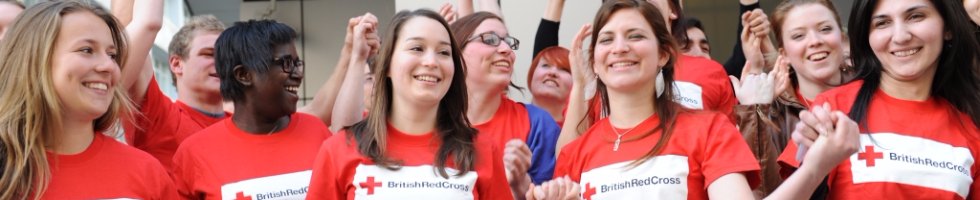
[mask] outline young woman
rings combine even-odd
[[[315,116],[296,112],[297,90],[303,79],[303,63],[294,45],[296,34],[293,29],[284,24],[270,20],[238,22],[220,35],[215,44],[215,66],[221,82],[221,93],[224,98],[234,102],[235,114],[204,129],[187,138],[178,148],[174,156],[174,174],[180,194],[187,199],[222,199],[251,198],[261,199],[274,197],[292,199],[305,198],[311,175],[314,160],[320,145],[330,134],[323,122]]]
[[[551,179],[554,166],[555,146],[560,129],[549,113],[533,105],[514,102],[506,97],[506,91],[511,82],[511,78],[515,56],[514,52],[519,46],[519,40],[509,35],[503,21],[499,16],[486,12],[478,12],[458,19],[451,25],[452,33],[459,44],[467,67],[466,78],[467,92],[469,96],[467,117],[480,132],[481,137],[488,137],[498,145],[505,148],[505,165],[508,170],[508,180],[517,194],[523,194],[532,181],[538,183]]]
[[[460,51],[456,48],[457,43],[449,32],[449,26],[435,11],[423,10],[403,11],[396,14],[387,32],[376,67],[373,105],[367,118],[324,142],[317,157],[308,199],[512,199],[506,184],[501,151],[485,137],[477,137],[477,130],[471,128],[466,116],[467,96],[464,67]],[[354,45],[358,48],[367,48],[362,45]]]
[[[777,45],[781,56],[777,64],[769,74],[745,74],[741,81],[732,78],[740,105],[735,106],[739,128],[762,167],[762,184],[757,191],[757,195],[767,195],[777,188],[782,181],[777,163],[777,158],[787,144],[797,122],[799,113],[812,105],[812,100],[820,93],[840,85],[844,80],[845,59],[842,32],[838,15],[832,3],[827,0],[792,0],[779,4],[772,16]],[[743,70],[762,69],[762,66],[748,66]],[[791,75],[785,74],[790,65],[795,72]],[[776,88],[783,83],[784,93]]]
[[[127,48],[122,28],[111,14],[93,4],[74,1],[41,2],[24,11],[8,30],[4,41],[0,46],[0,78],[5,79],[0,84],[0,106],[4,111],[0,116],[0,163],[0,199],[96,199],[119,198],[146,199],[177,199],[173,183],[163,166],[148,154],[118,142],[103,133],[117,133],[113,127],[121,115],[129,113],[131,107],[121,83],[121,66],[125,66]]]
[[[967,16],[960,2],[933,0],[863,0],[854,2],[849,29],[852,57],[861,79],[828,91],[818,96],[815,103],[829,104],[828,108],[816,109],[811,113],[803,113],[793,137],[801,142],[801,146],[811,146],[810,139],[839,128],[831,122],[849,117],[860,124],[860,152],[845,159],[830,172],[827,181],[830,199],[891,198],[920,199],[975,199],[980,191],[977,172],[980,168],[975,161],[980,159],[980,130],[976,127],[980,122],[980,69],[971,66],[978,54],[976,38]],[[796,144],[790,144],[780,157],[780,161],[793,166],[798,164]],[[839,110],[848,114],[829,115],[827,110]],[[809,158],[804,158],[803,163],[809,162]]]
[[[532,61],[527,80],[531,94],[533,95],[533,104],[545,110],[554,118],[560,127],[564,121],[563,112],[567,104],[569,93],[571,89],[572,81],[568,59],[568,50],[559,46],[552,46],[542,50]]]
[[[555,170],[555,177],[566,177],[580,185],[582,197],[588,199],[701,199],[714,198],[745,199],[752,198],[748,182],[754,182],[759,167],[747,146],[727,117],[719,113],[687,110],[672,100],[677,88],[674,87],[674,62],[679,52],[660,11],[654,6],[645,2],[629,0],[610,0],[603,4],[596,15],[591,34],[591,49],[588,63],[599,78],[598,90],[604,106],[600,112],[608,113],[608,117],[597,121],[588,131],[561,150]],[[584,27],[572,47],[581,50],[581,41],[588,32]],[[579,66],[576,58],[572,61],[574,68]]]

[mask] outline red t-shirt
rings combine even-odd
[[[756,174],[760,168],[753,155],[739,133],[726,117],[715,112],[693,111],[681,113],[676,120],[673,132],[662,152],[646,161],[630,168],[628,164],[640,158],[652,149],[662,135],[660,131],[636,140],[637,136],[653,130],[659,123],[657,116],[651,116],[631,130],[616,130],[624,136],[617,152],[613,150],[617,136],[607,117],[592,126],[584,135],[563,147],[558,158],[554,177],[567,176],[581,185],[582,197],[587,200],[592,199],[708,199],[707,188],[716,179],[729,173],[744,173],[753,188],[758,182]]]
[[[41,199],[137,199],[168,200],[177,198],[177,192],[170,176],[157,160],[148,154],[118,142],[100,133],[96,133],[92,143],[83,152],[73,155],[60,155],[48,152],[48,162],[51,173],[51,179]]]
[[[530,132],[530,120],[529,120],[526,108],[521,104],[513,101],[503,96],[500,105],[498,109],[490,120],[481,124],[474,124],[473,127],[479,130],[481,136],[485,136],[497,142],[496,146],[501,147],[508,141],[512,139],[517,139],[526,140]]]
[[[447,180],[438,174],[434,165],[435,155],[442,142],[432,133],[421,135],[408,135],[390,126],[388,127],[386,155],[391,159],[402,161],[402,166],[397,170],[390,170],[373,164],[372,160],[359,153],[356,143],[349,132],[344,131],[324,142],[318,155],[307,199],[327,200],[384,199],[512,199],[502,162],[502,151],[491,142],[484,139],[477,139],[474,143],[476,153],[475,170],[457,177],[452,158],[448,158],[446,170],[450,176]]]
[[[183,197],[196,199],[202,195],[205,199],[230,199],[243,198],[264,199],[273,198],[300,199],[306,196],[314,159],[319,146],[330,134],[322,121],[315,117],[301,113],[294,113],[288,125],[285,129],[270,135],[261,135],[244,132],[235,125],[230,118],[211,126],[188,138],[179,148],[174,157],[174,174],[178,190]]]
[[[140,104],[139,108],[141,115],[137,114],[134,119],[125,125],[127,143],[156,157],[168,170],[172,168],[172,158],[177,148],[184,139],[197,132],[231,115],[230,113],[224,113],[224,117],[217,118],[208,116],[181,102],[173,102],[161,92],[154,77],[148,86],[145,97]]]
[[[859,126],[861,131],[859,151],[842,162],[828,174],[829,199],[979,199],[980,184],[976,184],[978,168],[976,164],[980,141],[978,137],[980,131],[967,115],[957,110],[943,98],[932,97],[924,101],[910,101],[893,98],[879,89],[873,96],[865,119],[867,123]],[[818,105],[828,102],[833,109],[849,113],[863,81],[856,81],[818,95],[815,101]],[[792,168],[799,168],[799,162],[796,158],[797,149],[795,143],[790,143],[779,159],[782,165]]]
[[[688,56],[680,54],[676,63],[674,76],[675,80],[676,92],[674,101],[688,108],[715,111],[725,114],[730,120],[734,122],[734,107],[737,103],[731,83],[722,65],[710,59],[699,57]]]

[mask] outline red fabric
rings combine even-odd
[[[515,102],[504,96],[501,96],[502,100],[498,109],[490,120],[481,124],[474,124],[473,127],[479,130],[480,137],[486,137],[492,141],[494,141],[496,146],[503,147],[510,139],[520,139],[526,141],[530,132],[530,120],[526,109],[523,104]]]
[[[178,190],[184,198],[203,196],[207,199],[232,199],[236,193],[242,192],[242,196],[254,196],[288,190],[300,190],[308,184],[308,173],[305,179],[287,181],[287,183],[303,185],[299,188],[294,188],[282,183],[259,185],[247,183],[252,189],[241,189],[233,183],[260,182],[264,178],[274,178],[310,170],[320,145],[330,134],[324,124],[316,117],[301,113],[294,113],[290,119],[289,125],[284,129],[270,135],[262,135],[245,132],[237,127],[230,118],[215,124],[189,137],[178,149],[174,157],[174,174]],[[304,190],[301,194],[288,198],[300,198],[306,195]]]
[[[134,120],[127,120],[127,124],[124,124],[127,142],[133,146],[150,154],[159,160],[161,164],[168,169],[172,169],[172,156],[181,142],[191,135],[231,115],[227,113],[221,118],[215,118],[205,115],[181,102],[173,102],[161,92],[154,77],[148,85],[146,94],[139,106],[140,113],[136,115]]]
[[[866,123],[859,126],[861,130],[861,146],[859,151],[833,169],[829,175],[830,199],[980,199],[976,193],[980,190],[977,173],[979,169],[975,162],[979,160],[980,142],[977,137],[980,132],[968,116],[957,110],[945,100],[937,97],[932,97],[924,101],[912,101],[897,99],[888,95],[879,89],[872,98],[866,118]],[[814,102],[818,105],[827,102],[834,109],[848,114],[853,105],[863,81],[856,81],[818,95]],[[779,158],[780,163],[787,168],[797,168],[801,164],[796,158],[797,148],[795,143],[790,143]],[[868,172],[882,172],[886,172],[879,178],[867,178]],[[958,194],[956,190],[944,189],[936,184],[961,189]],[[962,166],[962,172],[951,166]],[[787,170],[783,175],[787,177],[792,170]]]
[[[633,128],[618,133],[623,135],[618,151],[614,151],[614,141],[618,137],[608,119],[601,120],[587,131],[584,135],[565,146],[560,153],[555,170],[555,177],[568,176],[582,186],[583,198],[656,199],[707,199],[707,188],[716,179],[729,173],[744,173],[751,186],[755,187],[758,182],[756,173],[760,169],[753,155],[735,127],[723,115],[711,112],[694,111],[679,114],[673,132],[663,151],[635,168],[618,167],[635,161],[650,151],[660,138],[662,132],[658,131],[642,138],[636,138],[651,131],[659,124],[658,116],[652,116]],[[653,180],[654,184],[642,186],[636,184],[639,179],[640,183],[648,179]]]
[[[441,142],[431,132],[423,135],[409,135],[389,126],[388,129],[386,154],[388,158],[403,162],[399,170],[390,170],[374,165],[371,159],[360,154],[351,133],[344,131],[324,142],[318,155],[307,199],[330,200],[366,198],[383,198],[395,196],[399,199],[443,198],[460,199],[464,198],[485,199],[512,199],[503,167],[502,159],[502,150],[497,148],[492,142],[486,139],[477,139],[474,143],[476,152],[475,169],[460,177],[449,171],[450,179],[446,179],[436,174],[434,166],[435,156]],[[429,181],[465,186],[468,190],[456,190],[437,187],[417,187],[413,188],[395,187],[398,183],[431,182]],[[451,159],[447,158],[447,171],[455,167]],[[436,195],[458,195],[453,197]]]
[[[166,200],[177,198],[177,193],[171,178],[157,160],[148,154],[115,141],[111,138],[97,132],[89,147],[81,153],[73,155],[59,155],[48,151],[48,162],[51,172],[51,178],[47,188],[41,199],[109,199],[120,198]]]
[[[734,106],[738,103],[728,76],[722,65],[710,59],[685,55],[682,54],[678,56],[678,61],[675,66],[675,81],[683,81],[696,84],[702,88],[702,103],[705,110],[715,111],[723,113],[733,122],[735,121]]]

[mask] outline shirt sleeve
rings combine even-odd
[[[339,182],[339,173],[344,170],[335,168],[334,161],[332,155],[331,148],[335,148],[331,141],[338,138],[332,138],[327,140],[322,144],[315,160],[310,184],[309,185],[309,192],[307,195],[307,199],[325,200],[338,200],[347,199],[346,195],[346,191],[343,186],[345,186]],[[338,137],[344,137],[344,131],[340,131]]]
[[[536,185],[551,179],[554,172],[556,144],[560,130],[555,121],[546,111],[529,104],[525,104],[530,122],[530,132],[526,141],[528,146],[532,152],[532,162],[528,172],[531,176],[532,180]]]
[[[535,37],[532,58],[537,57],[538,53],[545,48],[559,45],[558,37],[559,33],[560,22],[556,21],[552,21],[545,19],[541,19]]]
[[[760,168],[756,160],[743,139],[732,123],[724,116],[715,114],[710,125],[710,129],[704,139],[701,165],[705,178],[705,190],[715,180],[729,173],[745,173],[751,187],[755,188],[760,181],[758,175]]]

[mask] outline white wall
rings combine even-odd
[[[515,84],[527,88],[526,79],[531,61],[535,34],[540,20],[543,15],[547,1],[543,0],[501,0],[503,15],[509,33],[514,37],[520,40],[520,49],[516,51],[516,61],[512,79]],[[561,22],[559,37],[560,45],[564,47],[569,48],[576,31],[585,23],[591,23],[596,11],[600,5],[600,0],[567,0]],[[426,8],[438,11],[442,4],[449,2],[456,3],[456,1],[448,0],[397,0],[394,7],[398,10]],[[521,94],[516,90],[511,90],[509,96],[516,101],[531,102],[531,94],[526,91]],[[478,12],[481,8],[475,8]]]

